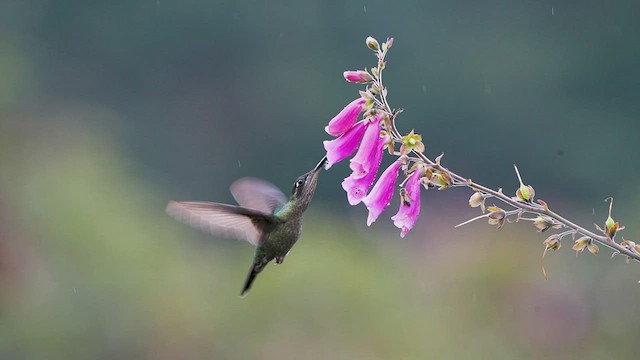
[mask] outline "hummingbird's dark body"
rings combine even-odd
[[[313,170],[299,177],[294,185],[293,191],[289,200],[274,186],[262,180],[247,178],[240,179],[231,185],[231,192],[241,206],[204,202],[185,202],[171,201],[167,207],[167,212],[178,219],[212,233],[246,240],[256,246],[255,257],[241,293],[244,296],[249,289],[256,277],[268,263],[275,259],[277,264],[281,264],[290,250],[299,238],[304,213],[315,192],[318,176],[327,161],[324,157]]]

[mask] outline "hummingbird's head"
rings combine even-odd
[[[314,169],[302,175],[298,178],[294,184],[292,192],[292,200],[301,200],[305,207],[311,200],[314,194],[316,189],[318,176],[325,165],[327,160],[325,156],[318,164]]]

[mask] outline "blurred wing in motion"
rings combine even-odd
[[[278,221],[274,216],[250,209],[230,205],[208,202],[184,201],[170,201],[166,209],[167,213],[178,220],[205,231],[218,235],[230,238],[245,240],[254,245],[258,245],[262,241],[264,236],[270,232]]]
[[[240,206],[269,214],[273,214],[276,209],[284,204],[287,200],[286,196],[276,187],[272,184],[263,180],[252,178],[241,178],[233,183],[230,188],[232,194]]]

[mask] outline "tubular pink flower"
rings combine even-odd
[[[414,226],[420,213],[420,190],[421,186],[420,179],[420,173],[417,169],[408,180],[405,186],[406,192],[406,198],[401,198],[401,204],[398,213],[391,218],[394,222],[395,226],[401,229],[401,237],[404,237]]]
[[[402,164],[397,160],[389,166],[381,175],[377,182],[371,190],[371,191],[362,201],[368,209],[369,213],[367,221],[367,225],[370,226],[386,208],[389,205],[394,193],[394,189],[399,169]]]
[[[345,79],[349,82],[356,83],[367,83],[372,81],[373,80],[371,76],[368,72],[361,70],[357,70],[359,71],[344,71],[343,75]]]
[[[366,127],[366,130],[356,154],[350,161],[350,167],[353,172],[352,175],[356,178],[365,176],[375,167],[374,173],[379,165],[378,152],[377,150],[381,131],[380,122],[383,116],[382,113],[373,119],[371,121]]]
[[[355,172],[354,172],[342,182],[342,186],[347,194],[349,205],[357,205],[366,196],[369,189],[373,183],[383,156],[383,151],[384,147],[387,142],[387,138],[379,138],[374,154],[376,159],[372,159],[372,166],[370,171],[366,175],[362,176]]]
[[[365,133],[366,127],[366,123],[364,120],[355,124],[346,132],[339,137],[333,140],[323,142],[324,147],[327,152],[327,162],[325,168],[328,169],[334,164],[339,162],[348,157],[354,152],[359,145]]]
[[[333,136],[338,136],[344,133],[351,128],[358,118],[360,113],[364,110],[364,105],[366,101],[364,98],[359,98],[354,100],[350,103],[332,119],[330,120],[329,124],[325,127],[325,131],[329,134]]]

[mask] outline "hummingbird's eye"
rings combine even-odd
[[[292,194],[296,194],[302,187],[305,181],[301,178],[302,179],[298,179],[294,185],[293,189]]]

